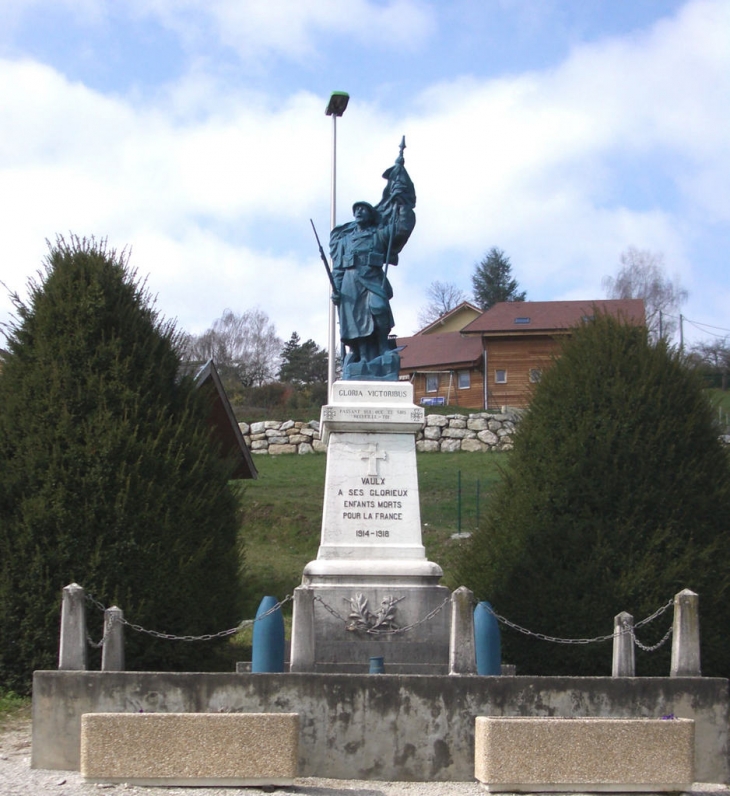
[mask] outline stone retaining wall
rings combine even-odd
[[[425,425],[416,436],[416,447],[418,452],[441,452],[445,453],[457,451],[482,452],[511,450],[513,446],[513,435],[521,416],[520,410],[509,409],[501,413],[483,412],[466,415],[447,415],[431,414],[426,416]],[[326,453],[326,447],[321,441],[318,420],[306,422],[289,420],[285,421],[265,421],[249,424],[244,422],[239,424],[244,440],[253,454],[293,454]],[[730,445],[730,435],[724,435],[719,438],[726,445]]]
[[[288,454],[295,454],[326,453],[326,446],[321,442],[319,427],[319,421],[313,420],[306,422],[290,420],[286,421],[263,421],[250,424],[243,422],[238,424],[244,439],[252,454],[269,454],[273,455]]]
[[[472,452],[503,451],[512,449],[512,436],[520,417],[519,411],[510,411],[502,413],[483,412],[466,415],[427,415],[425,425],[416,436],[416,447],[419,452],[452,452],[461,450]],[[250,424],[238,423],[245,441],[252,454],[304,454],[326,452],[326,447],[321,441],[318,420],[306,422],[289,420],[285,421],[263,421]]]
[[[513,435],[520,416],[519,412],[511,411],[503,413],[494,413],[484,412],[466,415],[441,415],[435,414],[427,415],[424,428],[418,432],[416,443],[417,450],[421,452],[453,452],[458,450],[473,452],[500,451],[512,450],[513,444]]]

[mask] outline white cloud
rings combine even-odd
[[[631,243],[660,248],[684,271],[688,271],[689,239],[682,240],[682,225],[701,209],[725,222],[730,151],[726,134],[730,112],[730,49],[722,45],[730,32],[730,6],[723,3],[700,2],[687,7],[675,20],[663,22],[645,36],[580,47],[558,69],[495,81],[462,80],[433,87],[421,97],[413,116],[403,125],[418,131],[411,160],[414,172],[426,172],[419,185],[420,216],[427,219],[431,243],[423,242],[420,255],[437,240],[446,249],[460,243],[478,256],[491,245],[512,246],[536,259],[522,264],[519,270],[534,279],[542,271],[559,274],[562,263],[575,263],[575,285],[586,284],[587,271],[579,272],[577,260],[582,258],[589,271],[602,267],[593,256],[615,250],[604,271],[614,268],[619,252]],[[660,167],[655,179],[667,181],[677,194],[679,207],[659,202],[655,207],[633,206],[620,188],[632,175],[617,170],[623,159],[633,169]],[[642,158],[656,158],[654,166],[643,165]],[[439,169],[427,169],[427,162],[439,162]],[[451,153],[446,164],[443,151]]]
[[[158,295],[158,306],[167,317],[175,317],[182,328],[197,333],[204,331],[228,307],[238,312],[258,305],[275,321],[279,336],[286,338],[296,329],[305,340],[309,337],[323,339],[321,328],[326,328],[327,296],[327,282],[321,266],[314,257],[304,261],[285,255],[277,256],[243,246],[233,246],[207,230],[192,227],[176,239],[150,231],[136,236],[130,263],[143,275],[149,273],[148,285],[152,293]]]
[[[258,66],[261,59],[271,56],[300,62],[319,57],[327,49],[321,45],[322,39],[346,38],[372,47],[385,49],[395,47],[413,50],[420,48],[435,31],[435,12],[421,0],[390,0],[384,3],[362,0],[269,0],[265,2],[234,0],[135,0],[134,6],[139,16],[153,14],[164,25],[177,33],[192,47],[198,47],[204,37],[211,36],[235,51],[241,60],[250,66]]]
[[[472,267],[490,246],[499,245],[512,259],[515,274],[532,299],[599,297],[601,277],[617,269],[619,253],[631,244],[664,252],[669,270],[679,271],[700,311],[721,326],[723,273],[708,274],[709,263],[692,261],[694,249],[711,224],[722,230],[729,220],[730,145],[726,136],[730,113],[730,4],[699,0],[644,34],[580,46],[557,68],[495,80],[464,78],[430,87],[400,117],[373,103],[353,102],[339,128],[339,221],[355,199],[377,200],[384,184],[379,175],[395,158],[402,133],[407,135],[406,161],[418,191],[418,224],[400,265],[392,274],[398,334],[411,333],[428,283],[445,277],[469,290]],[[0,208],[6,232],[0,239],[0,279],[18,289],[41,262],[45,238],[68,231],[109,237],[112,245],[134,247],[133,264],[147,274],[166,315],[176,315],[187,329],[201,331],[228,306],[238,309],[259,305],[274,319],[282,338],[293,332],[325,342],[327,289],[307,223],[311,215],[322,229],[329,215],[330,121],[322,114],[325,98],[297,91],[282,100],[224,88],[198,69],[147,105],[134,98],[104,96],[35,62],[0,60]],[[366,4],[358,0],[344,20],[338,10],[330,21],[307,2],[292,11],[291,31],[275,31],[276,14],[292,8],[284,2],[259,4],[270,11],[249,28],[254,3],[244,5],[239,19],[224,2],[205,7],[233,32],[241,25],[267,49],[290,46],[303,54],[329,25],[354,37],[374,33],[355,11],[418,15],[428,35],[428,8],[415,3]],[[629,189],[638,172],[646,182],[657,181],[657,200],[636,201]],[[145,5],[160,15],[174,13],[167,0]],[[204,14],[203,6],[191,0],[185,6]],[[0,294],[0,316],[8,304]]]

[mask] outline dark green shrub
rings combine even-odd
[[[56,667],[61,588],[76,580],[105,605],[118,604],[130,622],[175,634],[200,634],[230,627],[238,617],[237,503],[228,485],[229,468],[212,444],[206,420],[208,410],[190,378],[180,377],[176,331],[158,318],[146,291],[128,268],[125,256],[107,250],[104,243],[75,239],[52,246],[40,279],[30,284],[27,304],[14,296],[17,316],[9,335],[8,352],[0,378],[0,684],[25,692],[33,669]],[[162,641],[127,631],[127,667],[137,669],[196,669],[209,662],[215,645]],[[101,613],[92,611],[92,634],[99,638]]]
[[[577,329],[536,389],[531,407],[520,425],[504,479],[496,490],[481,530],[474,534],[462,551],[458,568],[461,581],[492,603],[496,611],[528,629],[559,637],[593,637],[612,632],[614,615],[626,610],[639,621],[686,587],[700,594],[703,673],[726,676],[730,673],[730,645],[728,641],[730,554],[726,538],[730,505],[730,472],[727,455],[718,441],[713,412],[702,391],[701,380],[664,343],[650,344],[646,331],[603,315]],[[583,646],[546,643],[503,628],[504,657],[524,674],[605,675],[611,671],[611,642]],[[637,651],[637,674],[669,674],[669,644],[651,655]],[[636,634],[646,644],[658,641],[671,623],[671,611]]]

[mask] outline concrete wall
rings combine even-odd
[[[79,763],[80,716],[88,712],[295,712],[300,714],[300,776],[406,781],[472,781],[474,777],[474,732],[476,716],[550,716],[659,717],[669,714],[696,721],[696,774],[698,781],[728,783],[728,680],[716,678],[569,678],[315,674],[237,674],[47,671],[35,673],[33,691],[33,740],[31,765],[35,768],[78,769]]]

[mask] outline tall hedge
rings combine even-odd
[[[519,429],[505,475],[492,500],[485,521],[459,554],[458,577],[504,616],[531,631],[563,638],[591,638],[612,632],[614,615],[627,610],[639,622],[686,586],[700,595],[703,673],[730,676],[730,547],[727,536],[730,513],[730,470],[727,453],[720,444],[712,410],[701,389],[701,381],[665,343],[651,344],[645,329],[605,316],[599,316],[577,328],[554,365],[545,373]],[[585,645],[557,645],[502,627],[504,658],[522,674],[607,675],[611,673],[611,642]],[[669,675],[669,643],[658,651],[650,654],[637,650],[637,674]],[[645,646],[658,642],[671,624],[671,610],[636,633]]]
[[[75,581],[105,605],[119,605],[130,622],[169,633],[195,635],[227,629],[238,617],[237,503],[228,485],[229,465],[221,459],[209,435],[206,406],[190,378],[181,377],[175,328],[160,319],[146,290],[128,266],[127,256],[108,250],[104,242],[76,238],[53,245],[38,279],[30,282],[27,301],[15,297],[16,318],[9,333],[8,352],[0,377],[0,685],[27,692],[33,669],[56,667],[61,587]],[[164,641],[127,631],[127,667],[138,669],[196,669],[209,663],[215,645]],[[91,635],[100,637],[101,612],[90,608]]]

